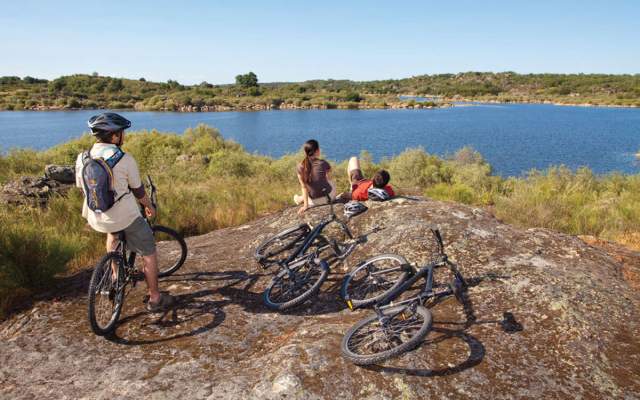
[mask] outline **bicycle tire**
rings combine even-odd
[[[400,355],[417,347],[428,333],[431,329],[432,317],[431,312],[425,307],[418,305],[413,315],[421,317],[416,320],[413,332],[407,333],[408,337],[407,340],[403,341],[398,345],[382,351],[375,351],[368,354],[362,354],[354,351],[358,339],[357,334],[368,325],[379,323],[378,315],[374,314],[358,322],[347,331],[341,343],[341,348],[343,356],[352,362],[357,365],[369,365],[378,363]],[[384,316],[400,315],[409,310],[411,306],[395,306],[382,311]],[[369,331],[368,337],[376,341],[376,331]],[[385,335],[383,332],[379,332],[378,337]],[[368,333],[359,334],[366,338]]]
[[[98,263],[94,269],[89,285],[88,296],[88,318],[93,332],[99,336],[103,336],[110,333],[114,330],[121,312],[124,300],[125,280],[124,260],[121,254],[117,252],[109,252]],[[98,318],[97,314],[98,310],[106,299],[111,305],[112,310],[106,323],[103,323],[102,318]],[[117,281],[115,290],[113,287],[111,266],[112,262],[117,263]],[[112,285],[108,292],[105,285]],[[107,290],[107,294],[102,293]]]
[[[355,269],[346,274],[343,280],[340,292],[341,296],[347,303],[350,309],[366,307],[374,304],[395,290],[410,277],[410,272],[405,269],[401,269],[396,271],[391,271],[409,263],[402,257],[394,254],[383,254],[368,259],[357,265]],[[386,260],[391,262],[395,265],[389,269],[389,273],[394,273],[390,280],[385,280],[385,277],[379,273],[382,270],[372,271],[371,266],[378,262],[383,262]],[[374,292],[369,287],[381,287],[384,285],[385,289],[381,292]],[[377,276],[372,276],[371,272],[377,272]],[[361,278],[359,277],[363,272],[367,274]],[[367,283],[371,283],[368,287],[364,287]],[[370,294],[375,294],[375,296],[367,297]],[[379,280],[383,279],[384,283]]]
[[[301,243],[310,231],[310,227],[306,224],[300,224],[300,225],[285,229],[262,243],[255,250],[254,256],[257,261],[264,266],[284,260],[289,254],[283,254],[285,251],[295,247],[295,245]]]
[[[302,275],[306,269],[308,271],[320,272],[313,275],[318,277],[310,282],[311,286],[305,285],[302,292],[298,295],[290,299],[282,299],[285,301],[280,301],[274,296],[274,292],[278,286],[283,287],[287,282],[291,282],[290,276],[288,271],[284,270],[277,274],[272,280],[270,284],[265,290],[263,294],[263,300],[265,304],[269,309],[277,311],[282,311],[299,305],[303,303],[313,296],[319,291],[321,286],[327,278],[329,274],[329,266],[325,260],[320,260],[318,264],[313,258],[308,258],[301,266],[296,267],[293,273],[297,275]],[[309,272],[305,273],[309,276]]]
[[[152,228],[156,242],[156,246],[158,255],[158,278],[169,276],[179,270],[183,265],[187,256],[187,246],[183,237],[176,231],[168,227],[160,225],[153,225]],[[165,235],[171,238],[164,239]],[[166,243],[171,241],[173,243]]]

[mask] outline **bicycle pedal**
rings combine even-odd
[[[352,311],[354,310],[353,304],[351,300],[347,300],[346,303],[349,309]]]

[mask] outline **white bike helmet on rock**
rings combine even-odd
[[[344,213],[345,217],[350,218],[354,216],[358,215],[366,211],[367,211],[368,207],[364,205],[364,204],[357,201],[350,201],[344,205]]]

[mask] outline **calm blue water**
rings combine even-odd
[[[567,107],[563,106],[518,104],[514,105],[483,105],[425,110],[329,110],[193,113],[143,112],[121,112],[132,121],[134,129],[157,129],[161,131],[181,132],[200,123],[205,123],[218,128],[226,138],[231,138],[242,144],[249,151],[274,156],[297,151],[305,140],[316,137],[320,142],[325,158],[341,160],[367,149],[376,159],[397,154],[407,148],[422,146],[429,152],[441,155],[450,154],[468,144],[482,153],[494,168],[495,172],[504,175],[518,175],[533,168],[543,169],[551,165],[564,164],[572,168],[588,166],[598,173],[617,171],[636,174],[640,169],[634,154],[640,150],[640,109]],[[80,135],[86,130],[86,120],[98,111],[13,112],[0,112],[0,148],[6,150],[15,147],[46,148]]]

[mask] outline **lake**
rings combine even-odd
[[[640,109],[581,107],[525,104],[478,104],[442,109],[404,110],[319,110],[195,113],[149,112],[120,112],[133,122],[133,129],[157,129],[161,131],[183,132],[187,128],[203,123],[219,128],[224,137],[240,142],[248,151],[273,156],[298,151],[305,140],[316,137],[320,142],[324,157],[340,161],[367,149],[376,160],[401,153],[406,148],[422,146],[430,153],[447,155],[466,145],[474,147],[491,163],[496,173],[503,175],[519,175],[533,168],[543,169],[551,165],[564,164],[571,168],[588,166],[598,173],[612,172],[637,173],[639,166],[634,156],[640,149]],[[12,147],[44,149],[78,136],[87,131],[86,120],[100,111],[94,110],[76,111],[12,111],[0,112],[0,148],[5,151]]]

